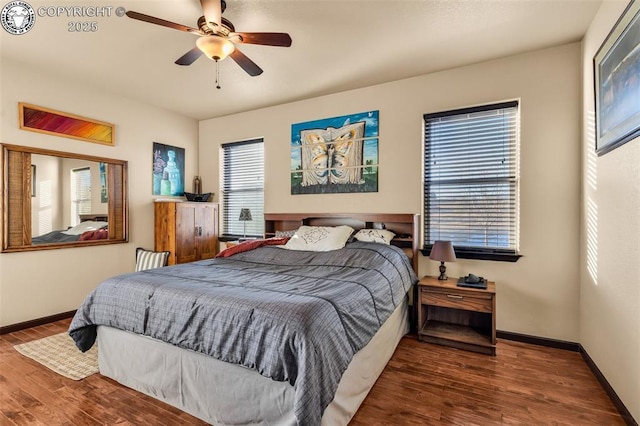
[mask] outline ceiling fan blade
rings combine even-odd
[[[172,22],[140,13],[132,11],[127,11],[126,14],[130,18],[154,24],[182,31],[198,34],[203,34],[200,30],[190,27]]]
[[[264,32],[254,32],[250,33],[240,32],[235,32],[230,35],[239,35],[242,43],[285,47],[289,47],[292,43],[292,40],[288,33]]]
[[[240,51],[236,48],[229,56],[242,68],[251,76],[255,76],[260,75],[263,71],[259,66]]]
[[[215,26],[220,27],[221,23],[222,7],[222,0],[200,0],[204,15],[207,22],[210,28],[215,31],[216,27]],[[212,27],[211,23],[216,24]]]
[[[197,46],[192,49],[186,53],[177,60],[175,62],[176,64],[186,66],[186,65],[190,65],[194,62],[203,54],[201,50],[200,50]]]

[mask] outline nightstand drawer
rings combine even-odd
[[[492,311],[492,298],[474,297],[467,295],[461,295],[454,292],[448,293],[440,293],[430,292],[423,289],[421,296],[421,303],[435,306],[460,309],[478,312],[491,313]]]

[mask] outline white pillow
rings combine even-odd
[[[85,221],[65,231],[60,232],[67,235],[79,235],[87,231],[97,230],[108,226],[108,222],[98,221]]]
[[[306,226],[301,226],[283,247],[290,250],[317,251],[328,251],[340,249],[344,247],[351,234],[353,233],[354,229],[345,225],[334,227]]]
[[[374,242],[381,243],[389,245],[391,241],[395,235],[393,232],[383,229],[362,229],[355,234],[355,239],[365,242]]]

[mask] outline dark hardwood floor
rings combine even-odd
[[[504,424],[535,425],[624,425],[623,420],[578,353],[503,340],[498,341],[497,356],[492,357],[439,346],[421,343],[407,336],[401,342],[393,357],[351,423],[355,425],[478,425]],[[79,381],[68,380],[14,351],[13,345],[65,331],[70,320],[61,321],[0,336],[0,425],[201,425],[205,423],[177,409],[134,391],[98,374]]]

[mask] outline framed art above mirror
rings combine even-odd
[[[122,160],[22,146],[2,144],[2,183],[3,213],[2,252],[16,252],[128,242],[127,206],[127,162]]]

